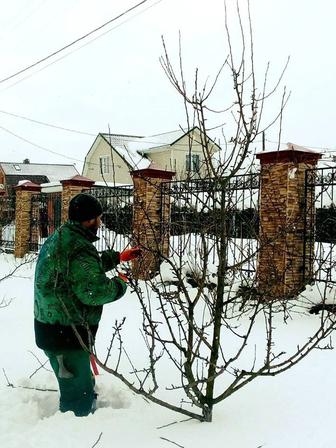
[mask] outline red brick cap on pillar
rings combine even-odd
[[[262,165],[266,164],[285,163],[292,162],[296,163],[305,162],[309,163],[310,162],[315,163],[321,158],[321,154],[312,150],[292,143],[287,143],[287,148],[277,151],[267,151],[256,154],[256,158],[259,159]]]
[[[18,185],[13,188],[16,190],[23,190],[34,191],[38,192],[41,191],[41,186],[28,180],[24,181],[21,181]]]
[[[89,188],[95,184],[95,181],[86,177],[79,175],[77,175],[69,179],[60,180],[60,183],[64,186],[71,185],[75,186],[79,186],[88,187]]]
[[[163,170],[153,163],[152,162],[148,168],[147,168],[136,170],[131,171],[130,173],[133,177],[148,178],[158,178],[162,179],[171,180],[176,173],[173,171]]]

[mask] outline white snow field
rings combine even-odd
[[[129,391],[125,385],[110,375],[101,371],[97,378],[98,408],[94,415],[77,419],[72,413],[61,414],[58,410],[58,393],[54,391],[44,391],[36,389],[57,389],[56,380],[50,371],[43,369],[36,371],[46,359],[42,351],[35,346],[33,328],[33,289],[34,261],[21,267],[9,278],[0,282],[0,358],[1,362],[0,401],[0,448],[86,448],[137,447],[154,448],[168,447],[202,448],[210,446],[234,448],[334,448],[336,444],[336,352],[332,350],[315,350],[299,364],[288,371],[274,378],[259,378],[215,407],[213,423],[201,423],[153,404]],[[125,343],[134,348],[136,353],[134,360],[137,366],[141,367],[141,358],[146,356],[139,330],[141,323],[140,309],[135,295],[128,292],[119,302],[105,306],[103,317],[97,337],[98,352],[104,352],[109,340],[110,330],[116,319],[126,316]],[[298,315],[281,330],[282,343],[291,347],[296,339],[303,338],[318,325],[318,317],[314,315]],[[10,272],[17,263],[12,255],[0,254],[0,278]],[[171,371],[160,370],[160,382],[169,384]],[[318,291],[316,287],[307,292],[313,300]],[[164,386],[160,396],[167,396]]]

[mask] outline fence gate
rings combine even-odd
[[[257,240],[259,223],[258,212],[260,175],[256,174],[240,175],[229,178],[166,182],[162,186],[162,195],[168,196],[171,205],[170,234],[170,256],[187,257],[191,263],[197,265],[206,255],[211,265],[218,266],[218,257],[219,241],[225,240],[226,248],[226,259],[229,273],[233,275],[243,272],[247,275],[252,275],[256,269]]]
[[[312,280],[327,282],[336,283],[336,167],[329,167],[327,168],[310,169],[306,171],[305,188],[305,198],[306,206],[304,240],[304,265],[311,264],[311,272],[310,276]],[[306,204],[314,204],[310,207]]]
[[[16,194],[4,197],[0,197],[0,251],[10,252],[14,251],[15,237],[15,195]]]
[[[48,236],[50,236],[61,224],[61,206],[62,208],[61,192],[57,192],[53,193],[40,193],[32,195],[30,215],[30,237],[29,250],[35,252],[39,250]]]

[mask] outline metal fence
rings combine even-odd
[[[329,167],[327,168],[311,169],[306,171],[305,188],[306,207],[305,220],[304,245],[304,258],[309,257],[313,264],[313,280],[336,283],[336,167]],[[306,205],[310,203],[314,206]]]
[[[61,224],[61,211],[62,203],[61,192],[55,192],[53,193],[40,193],[32,195],[31,206],[31,216],[30,237],[29,250],[35,252],[39,250],[48,236],[50,236]]]
[[[170,203],[170,218],[169,227],[170,235],[169,248],[171,256],[188,259],[195,267],[206,257],[210,265],[218,265],[221,244],[225,243],[225,255],[228,272],[242,272],[250,275],[255,272],[258,244],[260,175],[256,173],[227,178],[166,182],[161,186],[161,199],[164,204]],[[336,167],[307,170],[305,183],[306,213],[303,239],[305,260],[310,259],[313,264],[312,280],[336,282]],[[98,234],[99,240],[95,245],[98,251],[110,248],[119,252],[128,246],[132,237],[133,186],[116,186],[114,187],[94,187],[89,192],[102,202],[103,209],[103,224]],[[61,225],[61,192],[33,194],[31,206],[31,220],[30,251],[37,251],[48,236]],[[0,197],[0,249],[10,251],[14,249],[15,230],[15,197]],[[162,218],[161,226],[167,225]]]
[[[95,244],[98,251],[109,249],[120,251],[129,244],[132,231],[132,215],[133,193],[133,187],[129,186],[120,186],[116,187],[96,187],[91,189],[89,193],[96,197],[101,203],[103,208],[102,225],[97,235],[100,239]],[[30,228],[30,235],[29,250],[35,252],[39,250],[48,236],[52,234],[61,224],[62,206],[62,192],[54,193],[39,193],[32,196],[30,216],[31,227]],[[14,246],[14,237],[11,245]],[[13,214],[13,224],[15,217]]]
[[[132,232],[133,193],[133,186],[127,184],[126,186],[104,187],[93,187],[89,192],[101,202],[103,208],[102,225],[98,232],[99,241],[96,242],[95,245],[98,251],[109,249],[120,251],[129,245]]]
[[[15,195],[12,195],[4,197],[0,197],[0,251],[11,252],[14,250],[15,240]]]
[[[226,248],[226,261],[230,271],[244,272],[249,275],[255,272],[256,266],[256,254],[258,247],[257,237],[259,224],[258,211],[260,179],[259,174],[237,175],[231,178],[181,181],[177,181],[164,183],[162,187],[162,195],[169,195],[171,207],[170,234],[170,253],[174,256],[183,256],[191,262],[197,265],[206,256],[209,261],[209,266],[218,264],[219,244],[224,243]]]

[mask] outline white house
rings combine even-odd
[[[133,183],[129,171],[147,168],[153,161],[158,168],[175,172],[177,180],[189,177],[207,176],[207,172],[204,160],[204,142],[207,141],[209,153],[212,155],[220,149],[209,137],[201,135],[199,128],[195,127],[189,131],[179,130],[145,137],[139,136],[99,133],[96,138],[86,156],[83,169],[83,175],[96,181],[100,181],[127,184]]]

